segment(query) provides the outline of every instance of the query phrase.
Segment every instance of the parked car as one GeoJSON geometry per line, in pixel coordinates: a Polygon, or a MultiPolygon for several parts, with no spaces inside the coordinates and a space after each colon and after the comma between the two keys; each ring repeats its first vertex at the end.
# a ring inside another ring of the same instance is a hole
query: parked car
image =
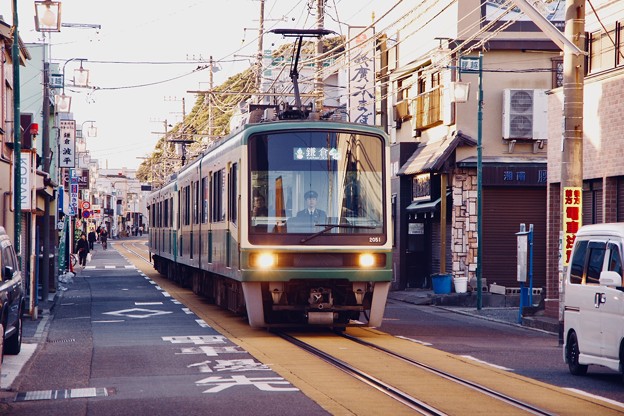
{"type": "Polygon", "coordinates": [[[3,354],[11,355],[15,355],[19,353],[21,349],[22,337],[22,315],[25,308],[25,300],[23,282],[16,254],[10,239],[3,227],[0,227],[0,271],[1,275],[0,290],[0,322],[4,329],[3,354]]]}
{"type": "Polygon", "coordinates": [[[577,234],[566,276],[564,291],[564,359],[573,375],[584,375],[588,369],[588,365],[600,365],[619,372],[624,371],[624,289],[622,285],[622,268],[624,241],[624,223],[590,225],[582,227],[577,234]]]}

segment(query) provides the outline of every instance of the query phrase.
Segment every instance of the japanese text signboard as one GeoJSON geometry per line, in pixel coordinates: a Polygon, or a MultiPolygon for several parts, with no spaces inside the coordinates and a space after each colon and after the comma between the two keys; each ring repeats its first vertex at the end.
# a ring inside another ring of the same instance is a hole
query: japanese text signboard
{"type": "Polygon", "coordinates": [[[371,125],[375,124],[375,54],[374,29],[370,28],[363,31],[363,27],[349,27],[349,37],[351,40],[349,47],[350,52],[349,79],[349,107],[350,121],[357,123],[371,125]]]}
{"type": "Polygon", "coordinates": [[[34,175],[35,175],[33,167],[34,166],[33,159],[33,152],[30,150],[21,151],[20,166],[20,188],[21,210],[25,212],[33,210],[33,189],[35,182],[34,175]]]}
{"type": "Polygon", "coordinates": [[[566,266],[569,264],[572,250],[576,235],[582,224],[582,187],[564,187],[563,200],[563,231],[564,235],[563,242],[563,265],[566,266]]]}
{"type": "Polygon", "coordinates": [[[76,134],[76,124],[75,120],[61,120],[60,123],[59,156],[59,167],[64,168],[71,168],[75,167],[76,161],[76,142],[75,138],[76,134]]]}
{"type": "Polygon", "coordinates": [[[71,216],[76,216],[78,213],[78,194],[79,186],[77,173],[75,169],[70,169],[70,191],[69,214],[71,216]]]}

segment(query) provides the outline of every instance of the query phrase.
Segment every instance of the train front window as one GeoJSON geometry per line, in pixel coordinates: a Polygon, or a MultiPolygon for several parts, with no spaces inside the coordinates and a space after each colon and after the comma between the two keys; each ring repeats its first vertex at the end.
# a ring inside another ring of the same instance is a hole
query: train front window
{"type": "MultiPolygon", "coordinates": [[[[367,236],[384,234],[384,189],[383,166],[384,144],[381,138],[371,135],[332,131],[294,131],[254,135],[249,140],[250,182],[250,239],[255,235],[290,236],[299,235],[299,242],[314,241],[309,235],[328,237],[352,236],[356,234],[367,236]]],[[[361,241],[385,243],[385,238],[374,239],[368,238],[361,241]]]]}

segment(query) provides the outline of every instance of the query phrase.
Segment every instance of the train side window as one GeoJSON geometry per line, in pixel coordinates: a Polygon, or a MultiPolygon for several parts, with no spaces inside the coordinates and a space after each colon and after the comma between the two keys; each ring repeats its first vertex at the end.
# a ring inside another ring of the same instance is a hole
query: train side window
{"type": "Polygon", "coordinates": [[[208,223],[208,208],[209,186],[209,182],[208,177],[203,177],[201,180],[201,187],[202,191],[201,196],[202,203],[201,210],[201,219],[202,223],[208,223]]]}
{"type": "Polygon", "coordinates": [[[172,196],[169,200],[169,226],[175,228],[174,221],[174,213],[173,215],[174,209],[174,200],[172,196]]]}
{"type": "Polygon", "coordinates": [[[161,209],[162,221],[162,225],[165,227],[169,227],[172,225],[170,221],[169,215],[170,209],[170,201],[171,200],[167,199],[161,204],[163,205],[163,209],[161,209]]]}
{"type": "Polygon", "coordinates": [[[570,268],[570,283],[575,284],[582,284],[583,280],[583,276],[585,261],[585,256],[587,251],[588,241],[579,241],[576,246],[573,255],[572,260],[569,266],[570,268]]]}
{"type": "Polygon", "coordinates": [[[225,209],[224,211],[225,197],[224,170],[222,169],[218,171],[213,173],[212,182],[212,199],[211,203],[212,221],[217,222],[223,221],[225,218],[225,209]]]}
{"type": "Polygon", "coordinates": [[[183,188],[183,199],[184,203],[183,210],[183,225],[187,225],[186,226],[190,225],[190,220],[191,198],[190,185],[189,185],[183,188]]]}
{"type": "Polygon", "coordinates": [[[163,208],[162,210],[163,201],[159,202],[157,206],[158,206],[157,210],[156,223],[158,227],[162,227],[163,225],[163,221],[162,216],[163,208]]]}
{"type": "Polygon", "coordinates": [[[230,221],[236,224],[237,222],[237,214],[238,206],[237,208],[238,191],[237,164],[235,163],[230,167],[229,182],[229,215],[230,221]]]}
{"type": "Polygon", "coordinates": [[[200,192],[199,185],[199,181],[195,181],[193,184],[194,191],[193,194],[193,223],[195,224],[199,224],[199,198],[200,192]]]}

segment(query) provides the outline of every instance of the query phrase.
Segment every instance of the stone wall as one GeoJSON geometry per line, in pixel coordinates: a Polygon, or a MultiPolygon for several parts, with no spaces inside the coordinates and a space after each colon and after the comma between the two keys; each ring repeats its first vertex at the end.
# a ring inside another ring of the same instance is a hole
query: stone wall
{"type": "Polygon", "coordinates": [[[454,277],[466,277],[469,279],[476,276],[477,240],[477,183],[476,170],[472,169],[455,169],[452,180],[453,198],[452,229],[452,258],[453,262],[452,271],[454,277]]]}

